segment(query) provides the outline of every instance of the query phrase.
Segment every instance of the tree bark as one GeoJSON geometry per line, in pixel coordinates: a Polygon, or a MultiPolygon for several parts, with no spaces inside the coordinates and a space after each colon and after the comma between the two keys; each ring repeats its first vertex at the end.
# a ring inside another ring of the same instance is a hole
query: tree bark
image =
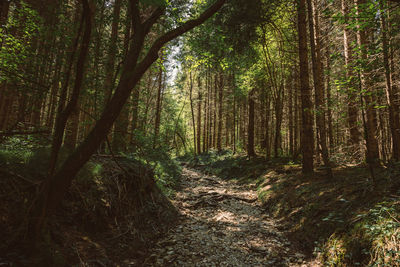
{"type": "Polygon", "coordinates": [[[349,28],[349,13],[348,0],[342,0],[342,13],[345,22],[343,32],[343,39],[345,62],[346,74],[347,86],[347,90],[348,103],[347,107],[348,117],[347,115],[350,136],[349,141],[355,151],[359,149],[361,138],[361,134],[359,130],[357,125],[358,111],[356,82],[356,76],[353,70],[354,65],[353,58],[353,48],[351,44],[351,34],[349,28]]]}
{"type": "Polygon", "coordinates": [[[293,74],[290,78],[290,84],[288,88],[288,112],[289,119],[288,117],[289,135],[289,155],[293,157],[294,153],[294,124],[293,119],[294,121],[293,110],[293,95],[294,97],[293,91],[295,90],[293,78],[294,80],[294,78],[293,74]]]}
{"type": "Polygon", "coordinates": [[[330,152],[333,153],[334,149],[334,142],[333,129],[332,106],[331,85],[331,69],[330,52],[329,45],[327,45],[326,52],[326,87],[327,95],[326,93],[327,99],[327,112],[328,126],[328,130],[329,144],[330,152]]]}
{"type": "Polygon", "coordinates": [[[254,96],[255,90],[253,89],[249,92],[248,99],[249,112],[248,115],[248,136],[247,153],[250,158],[254,157],[256,156],[254,148],[254,127],[255,127],[254,123],[254,119],[255,115],[254,116],[255,109],[255,105],[254,96]]]}
{"type": "Polygon", "coordinates": [[[284,101],[283,103],[284,97],[284,87],[283,80],[281,85],[279,85],[280,89],[277,92],[275,99],[275,105],[274,109],[275,113],[275,125],[274,146],[274,157],[277,158],[279,157],[279,152],[282,148],[282,144],[281,129],[282,123],[283,109],[284,101]]]}
{"type": "Polygon", "coordinates": [[[219,105],[218,108],[218,125],[217,144],[217,150],[220,151],[222,150],[222,134],[223,114],[223,97],[224,83],[224,79],[223,74],[221,71],[219,74],[219,82],[218,86],[219,92],[218,101],[219,105]]]}
{"type": "Polygon", "coordinates": [[[108,50],[106,63],[105,68],[104,94],[104,102],[107,103],[110,99],[112,92],[114,80],[114,73],[115,59],[117,51],[117,47],[118,33],[120,16],[121,4],[122,0],[115,0],[114,3],[113,14],[113,18],[111,28],[111,33],[108,50]]]}
{"type": "Polygon", "coordinates": [[[366,23],[367,21],[365,10],[365,0],[355,0],[358,20],[357,41],[360,51],[361,68],[360,75],[361,89],[365,103],[366,107],[366,135],[367,157],[367,162],[373,166],[379,165],[379,151],[378,142],[376,137],[377,131],[377,116],[375,108],[374,97],[374,93],[371,89],[371,78],[369,72],[368,61],[369,37],[367,32],[364,28],[360,26],[360,23],[366,23]]]}
{"type": "MultiPolygon", "coordinates": [[[[52,184],[61,182],[64,185],[61,180],[66,180],[66,178],[62,179],[56,174],[54,175],[58,155],[64,134],[65,127],[68,119],[77,105],[83,81],[85,70],[85,62],[88,54],[92,27],[92,11],[87,0],[82,0],[83,11],[82,16],[82,20],[85,26],[78,59],[76,65],[76,74],[74,87],[69,102],[66,107],[62,110],[57,119],[51,152],[51,155],[47,178],[43,186],[38,206],[34,210],[33,219],[30,223],[30,231],[33,238],[37,239],[44,225],[47,216],[48,208],[52,206],[55,199],[59,199],[58,202],[62,199],[57,195],[60,191],[65,192],[69,187],[54,188],[52,184]]],[[[66,165],[64,164],[64,169],[68,169],[75,166],[66,165]]],[[[75,171],[74,177],[75,176],[84,163],[75,171]]],[[[72,179],[69,176],[68,179],[72,179]]]]}
{"type": "Polygon", "coordinates": [[[201,118],[202,110],[201,105],[202,107],[202,94],[201,89],[200,78],[197,79],[199,79],[198,94],[198,99],[197,118],[197,153],[200,154],[202,153],[201,146],[201,124],[202,126],[201,118]]]}
{"type": "Polygon", "coordinates": [[[194,110],[193,97],[193,82],[192,71],[190,71],[189,82],[189,90],[190,96],[189,94],[190,101],[191,113],[193,129],[193,139],[194,143],[193,144],[194,154],[198,154],[196,152],[197,145],[196,138],[196,127],[194,110]]]}
{"type": "Polygon", "coordinates": [[[205,99],[204,104],[203,126],[203,145],[202,143],[203,149],[202,147],[203,152],[207,152],[207,127],[208,121],[207,112],[209,108],[208,105],[209,96],[208,89],[208,83],[207,74],[206,76],[205,88],[206,90],[206,95],[205,99]]]}
{"type": "Polygon", "coordinates": [[[156,105],[154,131],[153,148],[156,148],[158,138],[159,134],[160,125],[161,119],[161,104],[163,85],[163,73],[162,66],[160,66],[159,75],[159,82],[158,86],[157,95],[156,105]]]}
{"type": "Polygon", "coordinates": [[[270,130],[270,122],[271,118],[270,113],[271,113],[270,102],[270,98],[267,94],[266,100],[266,104],[265,108],[266,108],[265,114],[266,112],[265,123],[265,143],[266,155],[266,159],[269,160],[271,159],[271,153],[270,130]]]}
{"type": "Polygon", "coordinates": [[[233,141],[233,154],[236,154],[236,142],[237,136],[236,132],[237,124],[237,110],[235,88],[235,77],[233,77],[233,84],[232,88],[233,100],[233,127],[232,131],[233,141]]]}
{"type": "MultiPolygon", "coordinates": [[[[106,101],[108,101],[107,93],[111,93],[116,77],[114,69],[115,61],[115,56],[117,53],[116,48],[111,46],[117,43],[118,37],[118,27],[120,18],[121,0],[115,0],[113,12],[113,17],[111,38],[108,57],[109,62],[106,68],[108,72],[104,86],[110,86],[110,88],[104,88],[106,96],[106,101]]],[[[114,125],[114,132],[112,140],[112,147],[114,152],[122,151],[126,151],[127,147],[128,133],[130,109],[129,101],[128,99],[114,125]]],[[[131,35],[130,7],[128,3],[127,10],[127,21],[125,25],[123,48],[123,54],[125,58],[129,50],[129,42],[131,35]]],[[[137,125],[137,107],[136,102],[138,103],[139,91],[139,86],[136,86],[133,90],[132,96],[133,98],[133,109],[136,109],[133,113],[134,115],[133,128],[135,129],[137,125]]]]}
{"type": "MultiPolygon", "coordinates": [[[[81,20],[73,43],[71,43],[70,52],[67,63],[65,74],[65,79],[61,89],[57,110],[57,116],[56,118],[51,151],[48,170],[48,178],[52,176],[54,172],[58,158],[58,154],[61,147],[68,118],[75,108],[75,103],[70,100],[69,105],[68,111],[65,106],[67,99],[69,84],[71,79],[73,66],[75,55],[78,49],[80,37],[82,33],[84,24],[85,24],[85,31],[86,39],[88,39],[88,33],[92,31],[87,28],[92,26],[85,23],[91,19],[89,16],[91,11],[86,10],[86,5],[85,6],[81,20]]],[[[84,60],[86,56],[88,47],[90,40],[86,40],[88,43],[85,47],[82,40],[80,55],[80,59],[77,63],[83,68],[84,64],[84,60]]],[[[80,87],[75,87],[78,90],[75,92],[73,101],[78,101],[80,87]]],[[[74,19],[75,23],[79,21],[79,9],[77,8],[74,19]]],[[[83,72],[79,73],[76,71],[75,86],[77,86],[78,76],[83,75],[83,72]]],[[[86,0],[85,4],[88,4],[86,0]]]]}
{"type": "Polygon", "coordinates": [[[308,57],[307,44],[306,8],[306,4],[305,0],[299,0],[297,9],[298,17],[298,40],[299,44],[298,48],[299,50],[300,84],[302,115],[302,128],[301,139],[302,161],[302,172],[306,174],[313,172],[314,162],[313,164],[314,147],[313,114],[312,96],[311,89],[309,85],[308,57]]]}
{"type": "Polygon", "coordinates": [[[332,177],[332,173],[327,144],[326,124],[325,115],[324,87],[323,70],[323,66],[321,56],[321,47],[319,35],[319,30],[318,15],[315,6],[311,0],[307,0],[308,10],[310,41],[311,51],[312,65],[314,85],[315,94],[316,120],[317,129],[316,130],[318,137],[319,144],[321,148],[321,152],[325,167],[327,171],[329,177],[332,177]]]}
{"type": "Polygon", "coordinates": [[[393,160],[398,161],[400,160],[400,127],[399,106],[396,100],[396,97],[393,91],[392,84],[392,74],[389,62],[389,57],[388,32],[388,26],[386,20],[387,16],[386,11],[384,5],[382,1],[380,1],[381,21],[381,34],[382,44],[383,60],[385,72],[386,90],[386,100],[388,105],[389,111],[389,124],[391,133],[392,145],[392,156],[393,160]]]}

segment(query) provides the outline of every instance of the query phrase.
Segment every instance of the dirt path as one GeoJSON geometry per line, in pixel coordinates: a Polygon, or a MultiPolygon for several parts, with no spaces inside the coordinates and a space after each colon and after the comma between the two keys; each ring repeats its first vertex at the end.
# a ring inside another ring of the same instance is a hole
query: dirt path
{"type": "Polygon", "coordinates": [[[231,181],[224,181],[217,177],[204,175],[197,171],[184,168],[182,182],[183,187],[173,202],[181,214],[181,220],[177,227],[168,233],[166,237],[157,243],[143,265],[148,266],[309,266],[303,261],[304,255],[295,251],[292,245],[276,227],[274,222],[262,209],[259,205],[256,192],[248,186],[238,185],[231,181]]]}

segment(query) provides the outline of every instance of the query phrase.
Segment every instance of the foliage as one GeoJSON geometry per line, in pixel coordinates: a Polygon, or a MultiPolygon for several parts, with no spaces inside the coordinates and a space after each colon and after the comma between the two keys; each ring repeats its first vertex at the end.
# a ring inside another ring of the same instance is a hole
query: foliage
{"type": "Polygon", "coordinates": [[[7,22],[5,27],[0,27],[0,71],[6,72],[6,75],[0,75],[0,82],[6,78],[17,77],[19,67],[33,56],[34,51],[32,51],[32,42],[40,31],[41,19],[36,11],[31,8],[25,2],[21,2],[19,7],[14,10],[14,16],[9,16],[8,22],[7,22]]]}
{"type": "Polygon", "coordinates": [[[180,181],[181,172],[181,168],[176,160],[172,158],[166,148],[161,146],[155,149],[152,147],[152,143],[147,140],[142,136],[143,139],[137,141],[141,141],[140,148],[135,152],[128,153],[126,156],[128,160],[139,162],[154,172],[154,178],[157,184],[163,192],[168,196],[173,196],[174,192],[178,188],[180,181]]]}
{"type": "MultiPolygon", "coordinates": [[[[371,191],[370,184],[366,181],[367,171],[361,168],[353,168],[341,169],[337,171],[333,180],[328,180],[320,173],[305,177],[298,172],[298,167],[287,167],[283,170],[278,169],[272,170],[264,176],[264,180],[259,187],[259,197],[270,212],[275,216],[282,219],[285,223],[284,228],[290,229],[292,238],[303,240],[302,244],[307,251],[314,251],[314,255],[324,264],[328,266],[398,266],[398,255],[399,251],[397,239],[400,227],[398,197],[382,197],[382,193],[397,189],[398,183],[392,180],[387,180],[371,191]],[[368,199],[364,196],[368,194],[368,199]]],[[[376,175],[382,179],[390,174],[386,171],[379,171],[376,175]]]]}
{"type": "MultiPolygon", "coordinates": [[[[134,243],[135,249],[145,249],[160,231],[168,227],[176,217],[175,211],[169,202],[155,185],[154,180],[159,179],[158,183],[167,192],[172,192],[172,183],[177,183],[180,170],[176,162],[166,154],[159,151],[158,158],[155,153],[145,158],[129,156],[115,160],[109,157],[94,156],[81,170],[68,192],[62,206],[56,212],[56,216],[49,221],[49,229],[40,245],[40,253],[35,254],[35,265],[42,266],[74,265],[84,261],[90,261],[92,256],[104,260],[105,255],[101,251],[112,250],[111,254],[120,253],[120,244],[124,243],[124,239],[134,243]],[[70,242],[78,242],[83,246],[75,249],[71,248],[70,242]],[[96,249],[87,254],[84,253],[96,242],[96,249]],[[118,246],[109,246],[109,242],[118,243],[118,246]],[[82,250],[79,258],[76,249],[82,250]],[[109,236],[116,236],[121,237],[114,240],[109,236]]],[[[4,140],[0,148],[0,211],[2,215],[0,222],[0,235],[6,239],[0,247],[2,260],[15,259],[14,253],[18,253],[19,257],[18,261],[20,265],[32,265],[32,259],[26,258],[23,241],[26,230],[25,220],[35,197],[35,193],[46,175],[49,152],[40,138],[29,136],[19,136],[4,140]]],[[[66,153],[62,152],[61,156],[65,159],[66,153]]]]}
{"type": "Polygon", "coordinates": [[[399,220],[399,200],[397,199],[389,199],[386,201],[378,203],[373,207],[367,211],[356,215],[357,221],[353,226],[349,232],[342,234],[338,236],[332,235],[323,247],[320,255],[325,259],[326,263],[332,266],[342,265],[346,263],[351,263],[355,265],[365,265],[368,261],[368,266],[398,266],[400,262],[399,256],[400,250],[398,242],[400,225],[399,220]]]}

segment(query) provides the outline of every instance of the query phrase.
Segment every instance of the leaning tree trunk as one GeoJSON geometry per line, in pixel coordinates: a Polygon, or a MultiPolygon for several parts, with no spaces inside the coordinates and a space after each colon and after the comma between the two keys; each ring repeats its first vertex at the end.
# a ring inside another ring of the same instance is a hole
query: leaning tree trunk
{"type": "Polygon", "coordinates": [[[153,148],[156,148],[158,138],[159,134],[160,125],[161,117],[161,101],[162,97],[163,81],[163,73],[162,66],[160,66],[159,75],[158,87],[157,94],[155,117],[154,131],[153,148]]]}
{"type": "MultiPolygon", "coordinates": [[[[33,219],[30,223],[30,229],[32,237],[36,239],[38,238],[44,224],[49,206],[53,205],[55,200],[51,194],[55,194],[55,198],[59,198],[58,194],[60,189],[53,191],[53,183],[60,182],[61,179],[54,173],[58,155],[61,145],[67,121],[73,111],[77,106],[85,72],[85,63],[89,50],[92,26],[92,12],[90,8],[88,0],[83,0],[82,3],[83,8],[82,21],[85,25],[78,59],[76,65],[76,74],[74,87],[68,104],[60,113],[57,118],[56,127],[53,139],[49,169],[47,178],[42,188],[40,198],[37,205],[34,210],[33,219]]],[[[67,169],[74,166],[65,165],[66,161],[63,166],[67,169]]],[[[75,171],[78,172],[80,168],[75,171]]]]}
{"type": "MultiPolygon", "coordinates": [[[[225,2],[225,0],[219,0],[212,5],[206,10],[196,19],[191,19],[174,29],[163,34],[153,43],[145,56],[139,62],[139,56],[141,56],[145,40],[151,29],[164,12],[161,7],[157,8],[153,13],[146,21],[142,22],[140,18],[139,5],[138,1],[134,1],[132,8],[133,12],[132,16],[134,28],[135,27],[130,50],[124,62],[120,79],[114,94],[106,106],[100,118],[96,123],[91,131],[81,144],[71,153],[56,172],[50,177],[46,183],[45,191],[40,195],[40,199],[35,204],[35,208],[38,212],[32,215],[30,225],[30,230],[33,231],[34,236],[38,237],[44,225],[49,214],[59,205],[70,186],[77,173],[99,147],[104,140],[118,116],[132,91],[148,68],[158,59],[158,53],[166,43],[201,24],[218,11],[225,2]]],[[[87,0],[82,0],[85,6],[87,6],[87,0]]],[[[86,25],[90,24],[88,19],[86,25]]],[[[85,46],[82,46],[82,53],[85,46]]],[[[89,11],[88,7],[84,9],[89,11]]],[[[81,69],[82,74],[83,76],[83,69],[81,69]]]]}
{"type": "MultiPolygon", "coordinates": [[[[136,86],[132,93],[132,96],[127,102],[124,106],[121,112],[114,125],[114,132],[112,140],[112,147],[114,151],[126,151],[128,142],[128,138],[129,118],[131,111],[131,107],[130,102],[132,102],[132,133],[137,126],[137,111],[139,99],[139,86],[136,86]],[[133,101],[128,101],[131,99],[133,101]]],[[[130,9],[128,4],[126,13],[127,20],[125,26],[123,46],[123,54],[125,58],[129,50],[129,44],[131,36],[131,32],[130,9]]],[[[114,5],[114,15],[113,20],[112,31],[118,31],[118,25],[120,14],[120,3],[116,1],[114,5]]],[[[116,75],[114,74],[112,85],[114,84],[114,80],[116,75]]],[[[133,138],[131,135],[131,141],[133,138]]]]}
{"type": "Polygon", "coordinates": [[[105,68],[105,79],[103,87],[104,87],[104,102],[107,103],[110,99],[112,91],[114,79],[114,73],[115,59],[117,51],[116,48],[117,48],[118,32],[120,16],[121,0],[115,0],[114,4],[113,13],[113,19],[111,27],[111,34],[109,43],[106,63],[105,68]]]}

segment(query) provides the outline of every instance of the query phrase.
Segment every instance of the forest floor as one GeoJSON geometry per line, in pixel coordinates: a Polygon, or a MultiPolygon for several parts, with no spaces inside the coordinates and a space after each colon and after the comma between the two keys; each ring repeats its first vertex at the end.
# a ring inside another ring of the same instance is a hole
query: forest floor
{"type": "Polygon", "coordinates": [[[284,233],[278,230],[276,221],[268,214],[258,201],[256,189],[256,184],[239,185],[237,181],[225,180],[216,176],[210,176],[193,169],[184,168],[182,178],[182,189],[178,192],[173,202],[180,214],[179,224],[167,233],[165,237],[158,241],[142,265],[163,266],[311,266],[317,266],[318,262],[306,262],[305,256],[286,238],[284,233]]]}

